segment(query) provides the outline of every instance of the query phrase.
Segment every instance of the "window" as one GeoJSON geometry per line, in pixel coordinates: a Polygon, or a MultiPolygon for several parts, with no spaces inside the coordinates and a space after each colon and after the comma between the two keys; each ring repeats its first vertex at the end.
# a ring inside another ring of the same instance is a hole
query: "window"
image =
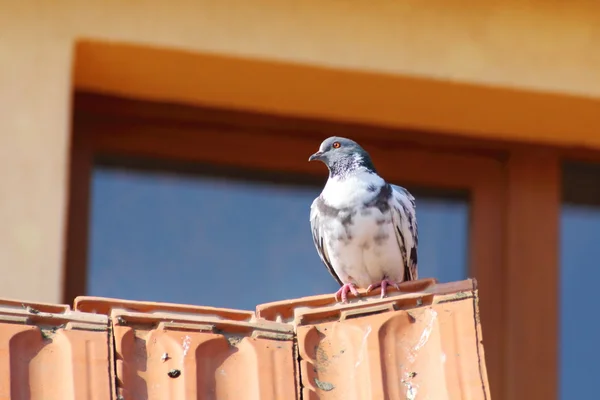
{"type": "Polygon", "coordinates": [[[333,292],[338,287],[319,260],[310,237],[308,207],[327,179],[324,167],[306,160],[326,136],[335,135],[354,137],[369,150],[381,175],[391,183],[407,187],[417,197],[420,238],[419,277],[435,277],[443,283],[467,277],[477,277],[486,347],[487,372],[494,392],[503,388],[492,382],[503,382],[504,360],[505,295],[503,262],[505,170],[502,158],[495,150],[484,151],[447,147],[453,145],[434,135],[269,116],[131,100],[80,92],[75,94],[71,167],[71,178],[65,282],[65,303],[77,296],[87,294],[245,308],[252,308],[258,303],[290,297],[333,292]],[[224,207],[240,195],[254,204],[253,213],[229,215],[224,207]],[[245,218],[242,228],[230,235],[209,229],[220,221],[228,221],[245,218]],[[275,207],[278,218],[262,223],[263,230],[253,228],[264,215],[266,206],[275,207]],[[254,284],[240,292],[241,281],[255,279],[254,284]],[[224,272],[243,265],[242,271],[234,270],[240,280],[224,272]],[[237,248],[242,245],[255,251],[241,253],[237,248]],[[283,234],[293,236],[294,241],[280,241],[283,234]],[[212,206],[205,208],[199,205],[203,201],[212,206]]]}
{"type": "Polygon", "coordinates": [[[563,168],[563,202],[561,216],[561,224],[560,319],[560,398],[565,400],[574,399],[592,398],[597,391],[595,384],[597,360],[600,356],[598,341],[600,337],[600,321],[594,316],[597,312],[597,283],[600,279],[600,268],[598,264],[600,257],[600,165],[577,163],[567,163],[563,168]]]}

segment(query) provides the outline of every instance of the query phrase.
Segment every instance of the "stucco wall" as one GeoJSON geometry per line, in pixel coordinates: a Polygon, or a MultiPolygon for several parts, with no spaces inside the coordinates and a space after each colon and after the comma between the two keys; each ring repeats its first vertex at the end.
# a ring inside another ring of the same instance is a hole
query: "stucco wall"
{"type": "MultiPolygon", "coordinates": [[[[445,0],[423,1],[259,0],[129,1],[45,1],[2,1],[0,19],[0,166],[0,265],[3,270],[12,270],[0,279],[0,296],[59,302],[63,248],[72,65],[76,40],[84,39],[133,43],[207,53],[217,53],[268,59],[374,73],[401,74],[560,93],[588,97],[573,103],[556,103],[536,109],[537,115],[561,113],[560,104],[580,105],[583,121],[574,131],[590,134],[590,123],[597,123],[598,103],[588,98],[600,98],[600,3],[592,1],[487,1],[445,0]]],[[[90,84],[95,76],[85,75],[82,84],[90,84]]],[[[600,140],[588,137],[588,144],[600,144],[600,140]]],[[[564,129],[552,132],[555,139],[564,133],[564,129]]]]}

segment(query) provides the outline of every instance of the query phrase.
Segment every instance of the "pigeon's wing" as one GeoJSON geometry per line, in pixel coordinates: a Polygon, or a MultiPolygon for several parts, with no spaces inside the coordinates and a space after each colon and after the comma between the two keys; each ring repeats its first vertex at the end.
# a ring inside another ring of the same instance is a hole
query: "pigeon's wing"
{"type": "Polygon", "coordinates": [[[393,194],[389,204],[392,206],[392,218],[396,231],[396,237],[400,246],[406,267],[404,275],[404,281],[413,280],[418,280],[417,256],[418,238],[418,229],[416,215],[416,207],[415,198],[405,188],[395,185],[391,185],[393,189],[393,194]]]}
{"type": "Polygon", "coordinates": [[[342,281],[337,275],[332,266],[324,241],[322,225],[323,222],[318,209],[317,204],[318,198],[311,204],[310,219],[313,241],[317,251],[321,259],[327,268],[329,272],[340,285],[341,286],[343,285],[342,281]]]}

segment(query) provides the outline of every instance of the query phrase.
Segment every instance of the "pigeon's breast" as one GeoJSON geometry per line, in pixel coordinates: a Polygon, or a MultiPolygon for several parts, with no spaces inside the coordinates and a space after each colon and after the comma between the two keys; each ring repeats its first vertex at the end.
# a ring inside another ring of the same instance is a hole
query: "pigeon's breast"
{"type": "Polygon", "coordinates": [[[389,237],[392,230],[392,217],[389,210],[384,212],[375,207],[366,207],[359,210],[356,214],[354,224],[351,225],[349,230],[352,236],[356,241],[358,246],[362,247],[364,250],[368,250],[371,246],[378,246],[389,237]]]}
{"type": "Polygon", "coordinates": [[[394,229],[390,210],[382,211],[376,207],[363,207],[339,216],[328,225],[330,229],[327,236],[328,247],[331,251],[332,266],[343,281],[352,281],[361,287],[365,287],[380,280],[385,276],[395,279],[395,271],[401,264],[401,256],[395,238],[394,229]]]}
{"type": "Polygon", "coordinates": [[[383,213],[374,207],[351,210],[341,210],[334,219],[330,217],[326,225],[327,240],[333,245],[346,246],[352,244],[357,244],[363,246],[367,246],[372,242],[382,241],[382,236],[391,228],[392,219],[390,211],[383,213]]]}

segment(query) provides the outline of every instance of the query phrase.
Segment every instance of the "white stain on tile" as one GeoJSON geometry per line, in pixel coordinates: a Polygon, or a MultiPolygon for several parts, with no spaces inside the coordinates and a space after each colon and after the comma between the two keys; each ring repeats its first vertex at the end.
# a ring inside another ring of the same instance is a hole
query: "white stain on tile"
{"type": "Polygon", "coordinates": [[[413,386],[410,384],[408,384],[406,395],[406,399],[409,400],[415,400],[416,398],[417,393],[417,389],[413,386]]]}
{"type": "Polygon", "coordinates": [[[418,342],[410,349],[408,357],[410,362],[413,363],[415,360],[418,352],[422,347],[426,345],[433,329],[434,324],[437,319],[437,312],[432,309],[428,309],[429,319],[426,326],[421,334],[418,342]]]}
{"type": "Polygon", "coordinates": [[[359,356],[357,361],[355,364],[355,368],[359,366],[362,361],[363,361],[364,355],[366,353],[367,341],[368,337],[372,330],[371,326],[367,326],[366,332],[362,340],[361,345],[359,351],[359,356]]]}
{"type": "Polygon", "coordinates": [[[191,339],[188,335],[186,335],[183,340],[182,347],[183,345],[183,356],[184,358],[187,354],[187,353],[189,350],[191,339]]]}

